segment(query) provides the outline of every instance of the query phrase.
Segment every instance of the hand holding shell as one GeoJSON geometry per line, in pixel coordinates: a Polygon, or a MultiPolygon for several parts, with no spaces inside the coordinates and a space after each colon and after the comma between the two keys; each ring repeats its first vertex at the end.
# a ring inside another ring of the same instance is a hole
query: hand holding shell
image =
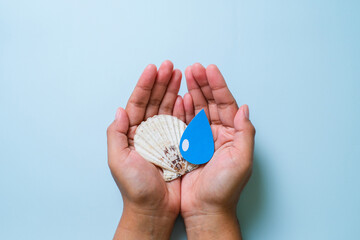
{"type": "Polygon", "coordinates": [[[145,159],[163,169],[163,177],[165,181],[171,181],[198,167],[198,165],[195,165],[188,162],[182,157],[179,148],[179,143],[182,135],[186,127],[186,124],[177,118],[169,115],[156,115],[156,116],[149,118],[138,126],[136,132],[134,139],[135,150],[145,159]]]}

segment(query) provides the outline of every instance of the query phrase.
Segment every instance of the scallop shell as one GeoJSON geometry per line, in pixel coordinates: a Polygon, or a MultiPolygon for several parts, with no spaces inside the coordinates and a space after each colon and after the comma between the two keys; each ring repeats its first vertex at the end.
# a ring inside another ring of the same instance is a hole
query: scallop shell
{"type": "Polygon", "coordinates": [[[179,145],[181,137],[186,127],[186,124],[174,116],[166,115],[156,115],[143,122],[137,127],[134,139],[135,149],[144,159],[163,169],[163,177],[165,181],[171,181],[198,167],[198,165],[195,165],[188,162],[182,157],[179,149],[179,145]]]}

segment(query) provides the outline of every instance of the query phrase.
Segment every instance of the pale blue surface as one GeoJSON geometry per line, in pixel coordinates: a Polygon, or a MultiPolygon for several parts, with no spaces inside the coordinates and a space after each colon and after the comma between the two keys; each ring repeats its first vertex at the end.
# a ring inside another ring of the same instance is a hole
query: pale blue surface
{"type": "MultiPolygon", "coordinates": [[[[122,210],[121,198],[107,167],[105,129],[113,119],[117,106],[124,106],[143,68],[149,63],[159,64],[166,59],[172,60],[177,68],[184,70],[186,66],[197,61],[206,65],[212,63],[218,64],[239,104],[248,103],[252,120],[257,129],[254,174],[241,199],[239,214],[243,232],[246,239],[286,240],[291,239],[357,239],[360,235],[360,156],[360,1],[231,1],[214,3],[210,1],[148,1],[142,4],[129,1],[30,1],[0,0],[0,220],[0,239],[111,239],[122,210]]],[[[185,239],[183,224],[178,220],[172,239],[185,239]]],[[[184,82],[180,93],[185,93],[184,82]]]]}

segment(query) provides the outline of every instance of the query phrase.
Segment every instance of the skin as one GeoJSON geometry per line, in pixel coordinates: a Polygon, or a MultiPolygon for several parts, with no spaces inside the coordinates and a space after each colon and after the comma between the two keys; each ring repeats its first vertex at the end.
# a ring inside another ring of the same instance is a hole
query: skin
{"type": "Polygon", "coordinates": [[[189,239],[241,239],[240,229],[236,216],[236,206],[241,192],[251,174],[255,130],[249,119],[249,111],[246,104],[239,109],[227,86],[224,79],[215,65],[209,65],[206,69],[198,63],[187,68],[185,72],[187,85],[189,92],[184,97],[178,96],[181,78],[181,71],[173,69],[173,64],[169,61],[164,61],[157,71],[156,65],[148,65],[141,76],[129,100],[125,109],[118,108],[114,122],[108,127],[107,133],[108,139],[108,163],[112,174],[122,194],[124,205],[123,213],[113,239],[169,239],[176,218],[180,212],[184,219],[189,239]],[[198,111],[204,108],[211,124],[215,142],[215,153],[210,162],[187,174],[181,178],[168,182],[163,181],[161,170],[141,157],[134,149],[133,140],[137,126],[149,117],[159,114],[166,114],[175,116],[188,124],[198,111]]]}

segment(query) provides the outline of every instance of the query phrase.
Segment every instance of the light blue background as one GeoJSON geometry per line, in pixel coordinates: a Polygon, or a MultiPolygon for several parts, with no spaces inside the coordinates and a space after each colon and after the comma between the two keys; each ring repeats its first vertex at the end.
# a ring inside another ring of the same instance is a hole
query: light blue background
{"type": "MultiPolygon", "coordinates": [[[[183,71],[187,65],[197,62],[207,65],[213,62],[219,66],[239,104],[247,103],[250,107],[251,118],[257,130],[253,177],[243,193],[238,212],[245,239],[357,239],[360,235],[360,138],[360,1],[341,0],[253,1],[147,1],[83,1],[73,0],[51,1],[39,0],[27,1],[0,1],[0,235],[0,239],[111,239],[122,211],[122,200],[108,170],[106,148],[106,128],[113,118],[117,107],[124,106],[143,68],[149,63],[159,64],[167,58],[183,71]]],[[[178,218],[172,239],[186,239],[182,220],[178,218]]],[[[180,93],[185,94],[186,89],[184,81],[180,93]]]]}

